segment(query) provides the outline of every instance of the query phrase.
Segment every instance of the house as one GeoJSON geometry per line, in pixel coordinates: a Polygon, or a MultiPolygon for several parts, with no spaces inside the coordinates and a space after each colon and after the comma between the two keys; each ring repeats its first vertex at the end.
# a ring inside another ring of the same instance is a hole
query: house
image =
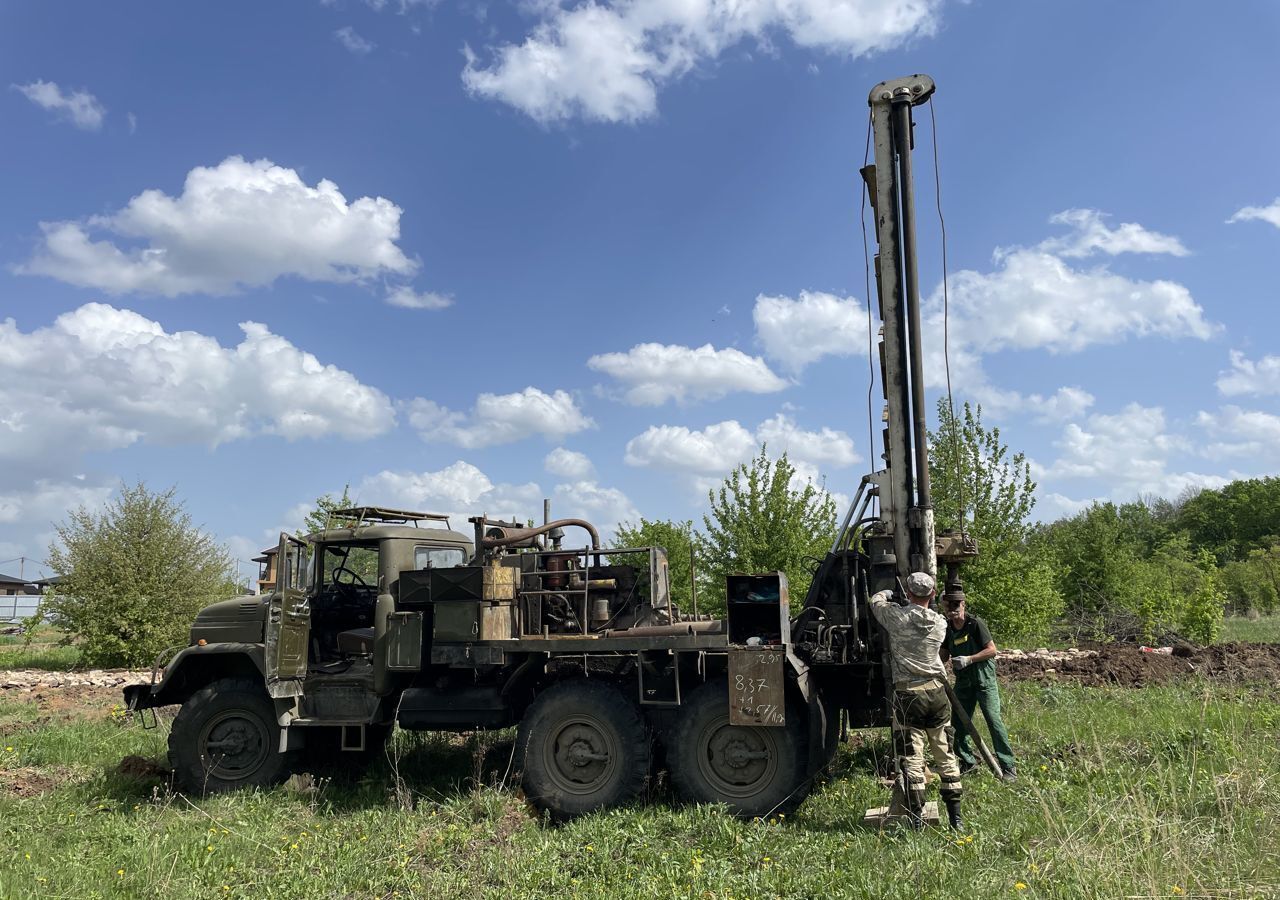
{"type": "Polygon", "coordinates": [[[271,547],[262,551],[260,557],[254,557],[253,562],[259,563],[259,573],[257,582],[259,595],[265,595],[275,591],[277,579],[276,564],[279,548],[271,547]]]}
{"type": "Polygon", "coordinates": [[[32,583],[20,578],[15,578],[11,576],[0,574],[0,596],[5,596],[24,595],[34,593],[32,583]]]}

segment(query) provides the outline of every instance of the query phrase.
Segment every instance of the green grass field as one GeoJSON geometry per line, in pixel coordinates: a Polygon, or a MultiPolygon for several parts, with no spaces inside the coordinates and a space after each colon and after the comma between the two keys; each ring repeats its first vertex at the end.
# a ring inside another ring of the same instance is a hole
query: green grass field
{"type": "Polygon", "coordinates": [[[1253,619],[1236,616],[1231,616],[1224,619],[1219,642],[1253,642],[1280,643],[1280,613],[1253,619]]]}
{"type": "Polygon", "coordinates": [[[197,800],[170,793],[157,780],[134,780],[112,771],[126,754],[163,755],[166,727],[145,732],[101,695],[80,707],[0,693],[0,895],[7,897],[710,897],[1270,897],[1280,895],[1280,714],[1276,686],[1249,688],[1185,682],[1179,685],[1131,690],[1020,683],[1007,687],[1006,708],[1023,776],[1014,786],[972,776],[966,787],[967,830],[875,831],[860,826],[863,809],[887,802],[887,791],[873,775],[875,758],[888,750],[883,732],[863,732],[840,754],[831,777],[791,818],[740,823],[711,808],[674,808],[659,784],[650,804],[592,816],[560,828],[540,826],[511,787],[501,786],[510,761],[510,734],[457,737],[397,734],[392,744],[398,771],[385,759],[360,778],[197,800]]]}

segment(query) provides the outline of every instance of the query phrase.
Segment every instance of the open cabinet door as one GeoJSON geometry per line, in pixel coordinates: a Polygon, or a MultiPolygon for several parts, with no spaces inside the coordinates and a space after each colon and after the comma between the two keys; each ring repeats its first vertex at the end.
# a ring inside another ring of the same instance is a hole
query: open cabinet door
{"type": "Polygon", "coordinates": [[[266,683],[269,695],[278,698],[301,696],[307,671],[310,618],[309,600],[306,592],[309,544],[282,532],[277,557],[277,590],[270,598],[265,640],[266,683]]]}

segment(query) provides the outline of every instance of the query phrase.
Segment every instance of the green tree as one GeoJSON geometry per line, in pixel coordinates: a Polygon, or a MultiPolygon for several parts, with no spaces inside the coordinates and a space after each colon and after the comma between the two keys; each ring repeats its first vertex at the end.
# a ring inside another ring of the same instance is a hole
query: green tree
{"type": "MultiPolygon", "coordinates": [[[[671,596],[677,607],[683,612],[691,612],[691,561],[694,536],[692,521],[650,520],[641,518],[639,524],[619,523],[612,546],[620,548],[659,546],[666,550],[668,561],[671,596]]],[[[626,557],[618,557],[619,561],[627,561],[626,557]]]]}
{"type": "Polygon", "coordinates": [[[837,528],[835,504],[829,493],[811,482],[795,486],[796,471],[785,454],[775,460],[768,456],[766,446],[762,446],[757,458],[734,469],[717,490],[707,492],[712,511],[703,517],[705,532],[695,538],[700,575],[705,576],[705,594],[700,590],[699,608],[723,613],[725,606],[725,576],[732,573],[754,573],[780,570],[786,573],[793,605],[797,610],[809,588],[816,562],[829,550],[837,528]]]}
{"type": "Polygon", "coordinates": [[[316,499],[314,508],[306,514],[302,526],[296,533],[299,538],[321,531],[329,527],[340,527],[347,524],[347,520],[337,520],[332,515],[333,511],[341,509],[348,509],[352,507],[353,501],[349,494],[349,485],[344,485],[341,498],[334,498],[332,494],[326,493],[316,499]]]}
{"type": "Polygon", "coordinates": [[[64,641],[79,640],[82,661],[95,666],[149,666],[164,648],[185,645],[194,614],[209,603],[235,596],[242,589],[236,582],[235,562],[229,552],[194,525],[172,489],[152,493],[142,482],[124,486],[99,514],[82,507],[69,513],[68,521],[56,526],[57,539],[49,548],[49,567],[61,577],[56,594],[45,600],[44,608],[68,634],[64,641]]]}
{"type": "Polygon", "coordinates": [[[1055,582],[1052,555],[1043,548],[1030,547],[1032,528],[1029,518],[1036,504],[1035,485],[1024,453],[1011,453],[998,428],[988,428],[982,421],[982,408],[965,403],[958,415],[943,397],[938,403],[939,430],[930,433],[930,476],[937,531],[960,528],[978,539],[980,556],[965,566],[962,576],[970,607],[989,621],[1005,640],[1040,640],[1063,609],[1063,600],[1055,582]]]}

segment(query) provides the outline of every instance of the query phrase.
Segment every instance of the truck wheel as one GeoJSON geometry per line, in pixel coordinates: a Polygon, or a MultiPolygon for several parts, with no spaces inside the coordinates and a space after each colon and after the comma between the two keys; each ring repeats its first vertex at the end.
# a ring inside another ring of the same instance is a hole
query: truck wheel
{"type": "Polygon", "coordinates": [[[169,739],[169,759],[179,789],[201,795],[251,787],[267,787],[283,781],[289,775],[289,756],[279,752],[280,730],[273,705],[260,683],[241,678],[227,678],[213,682],[195,693],[183,704],[173,723],[169,739]]]}
{"type": "Polygon", "coordinates": [[[734,815],[742,818],[767,817],[792,811],[807,795],[810,780],[804,776],[807,763],[804,723],[793,708],[788,708],[785,727],[738,726],[730,724],[727,682],[716,679],[695,690],[683,704],[667,750],[673,786],[687,802],[725,804],[734,815]]]}
{"type": "Polygon", "coordinates": [[[638,708],[612,685],[596,681],[575,680],[554,685],[538,696],[521,721],[517,737],[518,754],[523,761],[522,787],[529,802],[558,822],[631,801],[643,791],[649,770],[650,754],[649,737],[638,708]]]}

